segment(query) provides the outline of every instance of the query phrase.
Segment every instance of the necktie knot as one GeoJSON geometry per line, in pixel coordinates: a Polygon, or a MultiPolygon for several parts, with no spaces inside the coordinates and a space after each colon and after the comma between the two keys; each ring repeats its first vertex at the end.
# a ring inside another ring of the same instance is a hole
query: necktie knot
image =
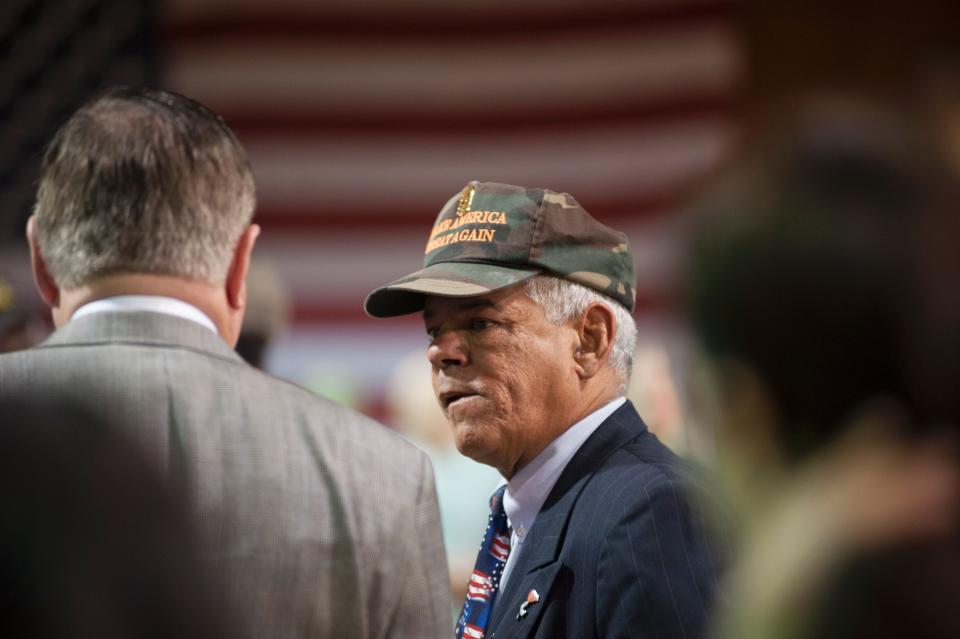
{"type": "Polygon", "coordinates": [[[504,494],[507,487],[505,483],[504,485],[498,488],[490,498],[489,503],[491,514],[494,517],[506,516],[503,501],[504,494]]]}

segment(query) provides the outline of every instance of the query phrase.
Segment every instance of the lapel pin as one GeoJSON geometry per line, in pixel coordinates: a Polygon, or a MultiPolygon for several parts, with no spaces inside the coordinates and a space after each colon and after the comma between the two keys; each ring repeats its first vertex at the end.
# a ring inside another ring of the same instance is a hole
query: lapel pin
{"type": "Polygon", "coordinates": [[[522,620],[527,614],[529,606],[531,606],[539,602],[540,597],[538,593],[534,588],[528,592],[526,601],[521,604],[520,609],[516,617],[518,621],[522,620]]]}

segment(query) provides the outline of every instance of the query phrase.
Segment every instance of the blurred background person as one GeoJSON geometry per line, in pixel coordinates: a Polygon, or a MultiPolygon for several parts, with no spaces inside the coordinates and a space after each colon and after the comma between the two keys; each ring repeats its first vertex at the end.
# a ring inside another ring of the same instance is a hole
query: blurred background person
{"type": "Polygon", "coordinates": [[[235,349],[246,362],[259,369],[264,369],[272,344],[286,329],[289,322],[291,304],[288,287],[269,260],[253,256],[247,276],[247,309],[235,349]]]}
{"type": "Polygon", "coordinates": [[[31,302],[35,298],[31,296],[24,297],[11,283],[0,277],[0,353],[11,352],[28,348],[40,342],[48,332],[45,328],[38,311],[31,302]]]}
{"type": "Polygon", "coordinates": [[[626,395],[633,403],[651,431],[675,453],[708,464],[712,463],[714,446],[711,424],[697,421],[699,415],[691,411],[687,373],[692,365],[690,360],[693,355],[687,337],[678,330],[660,330],[639,339],[633,361],[633,371],[626,395]]]}
{"type": "Polygon", "coordinates": [[[386,389],[387,421],[430,456],[434,469],[445,545],[450,573],[454,619],[459,612],[474,565],[477,551],[477,532],[486,525],[489,514],[486,502],[499,483],[500,477],[495,469],[476,462],[460,453],[455,446],[453,432],[439,406],[430,381],[430,365],[422,351],[415,351],[400,359],[391,374],[386,389]]]}
{"type": "Polygon", "coordinates": [[[200,559],[197,534],[187,506],[187,495],[175,479],[162,479],[152,460],[117,425],[96,419],[65,398],[47,392],[45,404],[27,404],[11,398],[0,398],[0,508],[4,514],[0,526],[0,636],[11,637],[62,639],[87,637],[120,638],[233,638],[236,622],[222,595],[221,577],[200,559]]]}
{"type": "Polygon", "coordinates": [[[955,261],[929,263],[932,229],[948,234],[955,226],[955,187],[940,161],[940,149],[926,137],[918,121],[876,103],[832,98],[816,98],[774,123],[704,199],[692,246],[688,288],[691,323],[707,354],[718,457],[732,502],[739,507],[741,555],[718,626],[725,637],[954,637],[960,630],[952,604],[960,594],[954,575],[960,568],[960,467],[956,446],[960,415],[955,410],[955,381],[960,370],[960,326],[931,322],[927,314],[942,307],[943,299],[929,299],[937,282],[960,280],[955,261]],[[953,368],[943,366],[947,352],[953,368]]]}

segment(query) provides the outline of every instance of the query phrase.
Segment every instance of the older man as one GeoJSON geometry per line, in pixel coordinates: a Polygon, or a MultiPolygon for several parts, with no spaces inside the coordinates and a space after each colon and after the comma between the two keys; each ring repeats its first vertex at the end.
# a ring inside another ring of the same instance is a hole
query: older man
{"type": "Polygon", "coordinates": [[[540,189],[472,182],[443,208],[429,236],[423,269],[374,291],[365,302],[368,314],[384,317],[422,311],[430,343],[428,350],[436,395],[454,431],[458,448],[467,456],[497,468],[507,481],[491,499],[491,515],[456,631],[456,637],[578,637],[695,637],[702,632],[716,582],[715,562],[691,500],[688,477],[679,461],[650,433],[623,394],[628,382],[636,330],[631,314],[634,304],[634,266],[626,236],[595,221],[570,195],[540,189]]]}
{"type": "Polygon", "coordinates": [[[81,108],[58,132],[46,153],[35,212],[27,227],[34,271],[41,295],[51,307],[57,330],[47,342],[31,350],[0,357],[0,395],[42,403],[51,389],[72,397],[93,415],[104,414],[129,428],[156,456],[173,481],[182,482],[202,524],[207,556],[221,573],[245,636],[269,638],[338,637],[439,637],[449,633],[449,597],[432,472],[424,455],[374,422],[251,368],[233,352],[246,306],[245,278],[258,227],[250,223],[254,205],[254,181],[243,149],[223,122],[199,103],[165,91],[122,88],[109,91],[81,108]]]}

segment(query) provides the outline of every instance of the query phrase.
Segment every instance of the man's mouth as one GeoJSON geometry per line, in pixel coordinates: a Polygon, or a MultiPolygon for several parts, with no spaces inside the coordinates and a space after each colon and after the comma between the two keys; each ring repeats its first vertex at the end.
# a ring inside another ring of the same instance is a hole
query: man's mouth
{"type": "Polygon", "coordinates": [[[448,391],[440,394],[440,402],[444,409],[447,409],[457,402],[464,399],[479,396],[475,393],[464,391],[448,391]]]}

